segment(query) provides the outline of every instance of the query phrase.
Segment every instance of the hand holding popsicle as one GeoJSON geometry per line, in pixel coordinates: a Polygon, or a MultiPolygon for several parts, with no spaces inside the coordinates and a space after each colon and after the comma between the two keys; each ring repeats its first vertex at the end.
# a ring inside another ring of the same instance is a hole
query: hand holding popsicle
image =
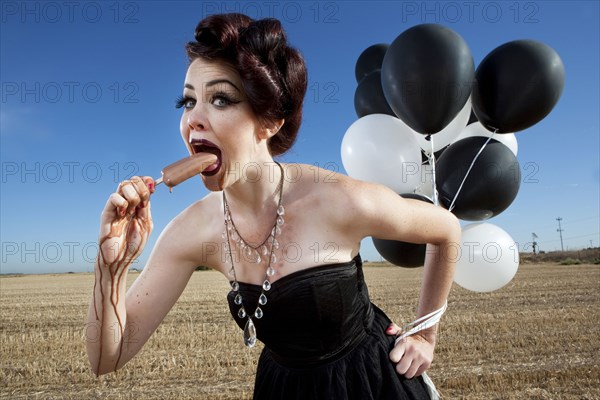
{"type": "Polygon", "coordinates": [[[149,176],[140,177],[136,176],[120,183],[116,192],[111,195],[105,207],[101,217],[101,226],[99,239],[101,259],[102,264],[112,266],[119,265],[119,270],[127,267],[141,252],[152,229],[152,220],[150,210],[150,196],[155,190],[156,185],[163,183],[171,189],[177,185],[194,176],[199,174],[217,161],[217,157],[209,153],[198,153],[169,165],[163,169],[161,178],[155,181],[149,176]]]}

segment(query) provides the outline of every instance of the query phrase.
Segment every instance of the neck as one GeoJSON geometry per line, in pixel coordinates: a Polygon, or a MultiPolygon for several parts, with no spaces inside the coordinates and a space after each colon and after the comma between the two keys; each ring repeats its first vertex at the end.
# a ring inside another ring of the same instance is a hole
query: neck
{"type": "Polygon", "coordinates": [[[276,207],[279,200],[280,186],[282,175],[282,170],[276,162],[272,160],[267,161],[251,163],[242,168],[242,171],[237,171],[241,176],[235,183],[224,190],[228,203],[236,209],[245,214],[250,213],[257,215],[271,211],[276,207]]]}

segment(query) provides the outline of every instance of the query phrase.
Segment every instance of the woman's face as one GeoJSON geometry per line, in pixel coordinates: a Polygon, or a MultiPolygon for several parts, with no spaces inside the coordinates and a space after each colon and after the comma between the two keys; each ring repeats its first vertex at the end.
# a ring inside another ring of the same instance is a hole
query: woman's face
{"type": "Polygon", "coordinates": [[[184,109],[181,119],[180,126],[181,134],[190,153],[207,152],[217,155],[218,159],[216,163],[206,169],[201,175],[204,183],[209,190],[218,191],[240,179],[245,171],[255,170],[247,167],[248,163],[262,161],[268,154],[266,131],[253,112],[243,91],[241,80],[238,73],[226,63],[196,59],[190,64],[185,79],[183,95],[177,105],[184,109]]]}

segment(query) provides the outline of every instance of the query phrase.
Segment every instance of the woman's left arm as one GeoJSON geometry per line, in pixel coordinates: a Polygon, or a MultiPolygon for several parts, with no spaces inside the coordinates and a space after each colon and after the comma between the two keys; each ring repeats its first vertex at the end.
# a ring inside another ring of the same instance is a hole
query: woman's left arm
{"type": "MultiPolygon", "coordinates": [[[[457,255],[456,253],[461,235],[460,225],[456,217],[445,209],[417,200],[403,198],[385,186],[357,181],[347,177],[340,182],[344,192],[348,193],[344,207],[345,215],[355,215],[346,231],[359,235],[358,240],[368,236],[384,239],[416,243],[427,243],[422,284],[416,318],[426,315],[444,306],[452,285],[457,255]]],[[[437,324],[398,342],[390,354],[391,361],[397,363],[396,370],[408,378],[422,374],[431,364],[436,340],[437,324]]],[[[388,329],[387,334],[399,334],[399,328],[394,325],[388,329]]]]}

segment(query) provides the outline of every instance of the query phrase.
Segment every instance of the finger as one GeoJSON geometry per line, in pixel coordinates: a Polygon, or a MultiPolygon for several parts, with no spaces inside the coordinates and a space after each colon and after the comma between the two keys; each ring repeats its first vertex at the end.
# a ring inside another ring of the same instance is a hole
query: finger
{"type": "Polygon", "coordinates": [[[112,193],[109,198],[105,207],[105,211],[112,212],[119,216],[124,216],[126,212],[128,205],[128,201],[122,196],[118,193],[112,193]]]}
{"type": "Polygon", "coordinates": [[[392,336],[398,335],[401,331],[400,327],[394,323],[393,322],[387,327],[386,332],[386,334],[389,335],[394,335],[392,336]]]}
{"type": "Polygon", "coordinates": [[[417,371],[414,376],[419,376],[421,375],[428,370],[431,365],[431,363],[424,363],[420,365],[417,371]]]}
{"type": "Polygon", "coordinates": [[[409,367],[404,374],[405,378],[411,379],[416,376],[418,376],[417,373],[423,364],[417,360],[413,359],[409,367]]]}
{"type": "Polygon", "coordinates": [[[137,206],[143,208],[147,205],[150,195],[150,190],[145,181],[141,178],[136,176],[132,177],[131,181],[140,198],[140,202],[137,206]]]}
{"type": "Polygon", "coordinates": [[[392,362],[397,363],[400,361],[404,354],[406,349],[406,346],[405,341],[399,341],[390,352],[389,357],[392,362]]]}
{"type": "Polygon", "coordinates": [[[140,203],[141,199],[132,181],[123,181],[119,186],[118,192],[126,199],[128,203],[127,212],[128,214],[132,214],[135,210],[139,203],[140,203]]]}
{"type": "Polygon", "coordinates": [[[153,178],[149,176],[143,176],[142,179],[148,188],[150,192],[150,194],[154,193],[156,189],[156,184],[153,178]]]}
{"type": "Polygon", "coordinates": [[[136,208],[136,217],[142,221],[146,222],[146,227],[148,231],[148,232],[152,230],[153,227],[151,213],[151,203],[148,199],[145,203],[141,203],[139,207],[136,208]]]}
{"type": "MultiPolygon", "coordinates": [[[[396,370],[398,374],[405,375],[410,368],[413,360],[410,356],[405,353],[402,357],[400,361],[396,364],[396,370]]],[[[407,376],[407,378],[411,378],[409,377],[407,376]]]]}

